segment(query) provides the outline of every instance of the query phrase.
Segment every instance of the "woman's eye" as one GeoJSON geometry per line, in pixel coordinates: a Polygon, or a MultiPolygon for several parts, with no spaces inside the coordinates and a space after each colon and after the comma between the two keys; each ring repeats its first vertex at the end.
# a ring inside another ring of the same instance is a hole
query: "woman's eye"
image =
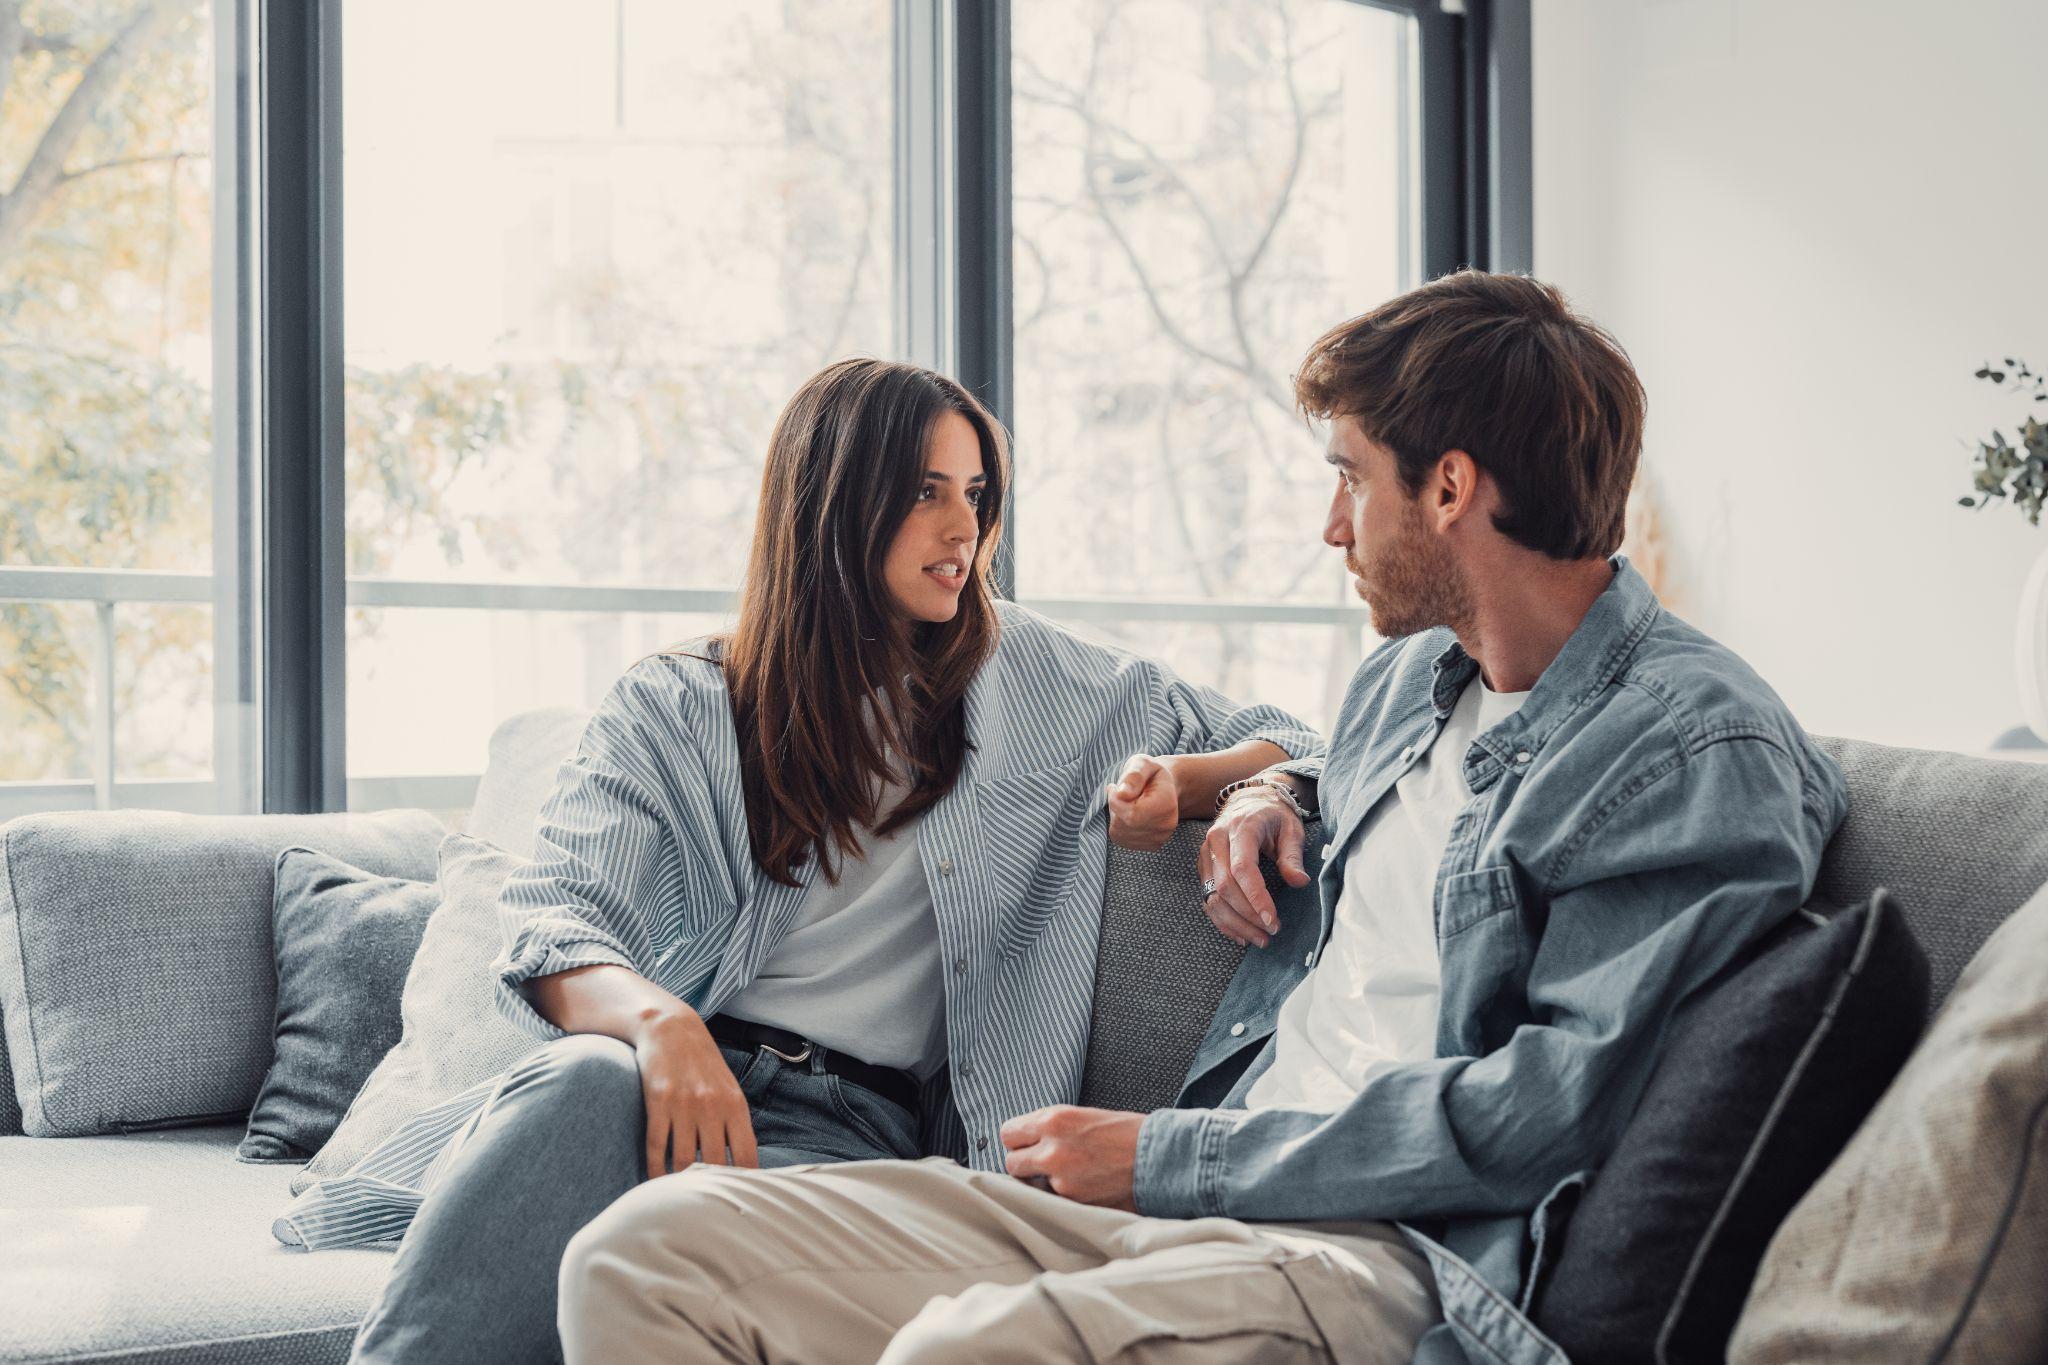
{"type": "Polygon", "coordinates": [[[971,505],[977,508],[980,506],[984,498],[984,490],[980,488],[969,489],[968,498],[971,505]]]}
{"type": "Polygon", "coordinates": [[[927,501],[936,495],[936,486],[927,483],[921,490],[918,499],[920,502],[927,501]]]}

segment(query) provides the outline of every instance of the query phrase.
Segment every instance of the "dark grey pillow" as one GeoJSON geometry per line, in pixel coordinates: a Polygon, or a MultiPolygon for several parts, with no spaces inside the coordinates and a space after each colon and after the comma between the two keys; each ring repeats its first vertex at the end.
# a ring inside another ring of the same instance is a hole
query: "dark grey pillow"
{"type": "Polygon", "coordinates": [[[1577,1365],[1719,1362],[1770,1238],[1798,1200],[1835,1158],[1901,1067],[1921,1032],[1929,967],[1890,894],[1879,888],[1867,903],[1826,916],[1804,910],[1762,940],[1681,1007],[1642,1099],[1614,1151],[1565,1223],[1556,1263],[1535,1287],[1533,1319],[1577,1365]]]}
{"type": "Polygon", "coordinates": [[[253,1107],[236,1156],[245,1162],[304,1162],[328,1140],[371,1071],[401,1036],[400,999],[406,975],[439,897],[435,883],[378,876],[315,850],[288,847],[279,853],[274,876],[273,939],[277,979],[274,1059],[253,1107]]]}

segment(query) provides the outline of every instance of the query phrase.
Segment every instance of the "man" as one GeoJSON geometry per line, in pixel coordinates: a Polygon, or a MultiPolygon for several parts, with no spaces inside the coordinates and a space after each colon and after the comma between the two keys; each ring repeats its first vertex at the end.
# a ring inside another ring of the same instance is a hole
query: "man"
{"type": "Polygon", "coordinates": [[[1804,901],[1846,804],[1842,779],[1763,682],[1728,651],[1668,614],[1616,550],[1640,447],[1644,396],[1621,349],[1548,287],[1521,277],[1466,272],[1441,279],[1332,330],[1311,348],[1296,381],[1303,411],[1328,421],[1337,485],[1326,529],[1387,641],[1357,671],[1322,763],[1282,764],[1229,797],[1201,852],[1209,918],[1249,950],[1175,1108],[1146,1116],[1064,1107],[1018,1116],[1003,1129],[1012,1180],[933,1159],[768,1173],[703,1168],[640,1186],[579,1235],[563,1263],[561,1325],[569,1360],[1214,1360],[1563,1361],[1516,1309],[1541,1269],[1530,1230],[1548,1196],[1603,1162],[1634,1108],[1675,1005],[1804,901]],[[1303,885],[1303,811],[1319,803],[1326,834],[1318,915],[1280,922],[1258,872],[1262,856],[1303,885]]]}

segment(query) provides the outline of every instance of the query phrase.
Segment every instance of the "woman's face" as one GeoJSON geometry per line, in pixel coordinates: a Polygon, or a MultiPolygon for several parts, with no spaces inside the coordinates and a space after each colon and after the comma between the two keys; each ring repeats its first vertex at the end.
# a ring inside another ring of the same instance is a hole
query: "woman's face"
{"type": "Polygon", "coordinates": [[[979,531],[977,510],[986,482],[980,444],[973,424],[956,412],[944,411],[934,425],[927,450],[923,484],[917,500],[897,532],[884,561],[885,584],[898,613],[907,620],[938,623],[952,619],[974,563],[979,531]]]}

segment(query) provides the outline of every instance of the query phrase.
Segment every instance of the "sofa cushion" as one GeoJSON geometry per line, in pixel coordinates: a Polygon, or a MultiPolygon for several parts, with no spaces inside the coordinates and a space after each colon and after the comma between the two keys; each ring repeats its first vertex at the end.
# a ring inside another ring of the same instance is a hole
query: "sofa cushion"
{"type": "Polygon", "coordinates": [[[1889,897],[1880,890],[1867,904],[1826,917],[1803,910],[1755,945],[1680,1007],[1647,1087],[1621,1138],[1564,1226],[1562,1248],[1534,1298],[1533,1320],[1579,1365],[1719,1363],[1753,1276],[1775,1228],[1847,1141],[1912,1049],[1921,1027],[1928,966],[1889,897]]]}
{"type": "Polygon", "coordinates": [[[1972,961],[1908,1065],[1836,1162],[1797,1206],[1770,1247],[1731,1345],[1735,1365],[1791,1365],[1795,1362],[1943,1362],[2048,1360],[2048,1060],[2048,888],[2005,923],[1972,961]]]}
{"type": "Polygon", "coordinates": [[[365,1081],[332,1137],[290,1183],[296,1196],[320,1180],[342,1175],[410,1118],[509,1068],[541,1043],[502,1013],[498,1000],[499,980],[491,965],[503,950],[497,903],[505,879],[525,861],[467,834],[451,834],[442,844],[438,882],[439,907],[433,911],[405,979],[401,1000],[402,1036],[365,1081]]]}
{"type": "Polygon", "coordinates": [[[264,1233],[272,1213],[286,1199],[290,1168],[237,1163],[232,1154],[242,1129],[236,1125],[55,1141],[19,1136],[0,1138],[0,1322],[0,1362],[60,1359],[72,1363],[118,1360],[123,1365],[217,1365],[260,1361],[270,1365],[324,1365],[345,1360],[356,1328],[390,1272],[391,1252],[377,1248],[332,1250],[313,1255],[280,1246],[264,1233]]]}
{"type": "Polygon", "coordinates": [[[1930,962],[1929,1014],[1939,1005],[1964,967],[1999,924],[2048,880],[2048,764],[1984,759],[1946,752],[1901,748],[1821,736],[1815,741],[1843,767],[1850,796],[1848,815],[1825,852],[1814,896],[1836,906],[1861,903],[1880,885],[1893,893],[1930,962]]]}
{"type": "MultiPolygon", "coordinates": [[[[1224,938],[1203,912],[1195,859],[1210,822],[1184,821],[1166,846],[1150,854],[1109,847],[1090,1034],[1080,1102],[1095,1107],[1146,1112],[1172,1103],[1242,957],[1243,947],[1224,938]]],[[[1311,880],[1303,888],[1288,888],[1268,863],[1265,883],[1283,917],[1317,916],[1321,841],[1311,836],[1303,852],[1311,880]]]]}
{"type": "Polygon", "coordinates": [[[271,1060],[274,980],[270,935],[273,863],[286,845],[319,847],[378,874],[427,878],[442,826],[420,810],[305,816],[201,817],[157,812],[117,811],[22,816],[0,827],[0,1010],[26,1133],[38,1136],[73,1136],[244,1115],[271,1060]]]}
{"type": "Polygon", "coordinates": [[[427,923],[440,898],[432,882],[377,876],[317,850],[284,849],[276,863],[273,931],[276,973],[275,1056],[252,1109],[237,1155],[241,1160],[304,1162],[327,1141],[374,1067],[400,1038],[400,993],[427,923]]]}
{"type": "Polygon", "coordinates": [[[488,761],[471,808],[463,822],[463,831],[522,858],[532,858],[541,809],[554,787],[560,765],[573,755],[590,718],[590,712],[569,708],[546,708],[515,714],[499,724],[489,740],[488,761]]]}

